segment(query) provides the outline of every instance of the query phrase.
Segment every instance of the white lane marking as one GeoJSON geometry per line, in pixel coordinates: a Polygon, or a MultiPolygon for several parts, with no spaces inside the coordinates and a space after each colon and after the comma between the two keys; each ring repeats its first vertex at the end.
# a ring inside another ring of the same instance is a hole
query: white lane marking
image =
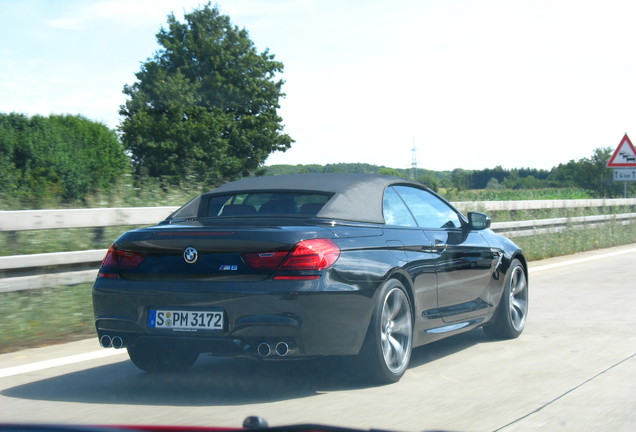
{"type": "Polygon", "coordinates": [[[636,252],[636,248],[631,248],[624,250],[618,251],[601,254],[559,262],[535,267],[530,266],[530,272],[532,273],[540,271],[552,269],[574,264],[583,263],[599,259],[609,258],[630,253],[636,252]]]}
{"type": "Polygon", "coordinates": [[[73,364],[85,361],[93,360],[118,355],[125,354],[127,350],[116,350],[111,348],[74,355],[51,359],[18,366],[11,367],[0,369],[0,378],[8,377],[28,373],[61,366],[73,364]]]}

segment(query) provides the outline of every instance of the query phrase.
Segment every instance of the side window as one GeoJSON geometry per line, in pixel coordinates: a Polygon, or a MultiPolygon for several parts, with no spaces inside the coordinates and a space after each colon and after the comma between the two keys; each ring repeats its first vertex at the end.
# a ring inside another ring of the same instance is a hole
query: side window
{"type": "Polygon", "coordinates": [[[459,217],[456,212],[443,201],[434,195],[424,190],[406,186],[395,186],[396,190],[403,199],[415,217],[419,226],[427,228],[459,228],[462,226],[459,217]]]}
{"type": "Polygon", "coordinates": [[[383,210],[385,221],[387,225],[396,225],[401,226],[416,227],[417,224],[411,213],[403,201],[393,188],[389,188],[384,192],[383,203],[383,210]]]}

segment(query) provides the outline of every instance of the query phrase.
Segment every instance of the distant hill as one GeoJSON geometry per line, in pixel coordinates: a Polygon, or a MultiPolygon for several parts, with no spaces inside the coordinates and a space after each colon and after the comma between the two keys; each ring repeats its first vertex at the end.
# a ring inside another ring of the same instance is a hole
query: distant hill
{"type": "Polygon", "coordinates": [[[399,169],[362,163],[339,163],[323,165],[311,164],[305,165],[301,164],[295,165],[275,165],[263,167],[262,171],[258,174],[269,175],[299,174],[306,173],[360,173],[379,174],[396,175],[400,177],[419,180],[423,177],[433,177],[439,184],[451,180],[451,171],[434,171],[422,169],[399,169]]]}

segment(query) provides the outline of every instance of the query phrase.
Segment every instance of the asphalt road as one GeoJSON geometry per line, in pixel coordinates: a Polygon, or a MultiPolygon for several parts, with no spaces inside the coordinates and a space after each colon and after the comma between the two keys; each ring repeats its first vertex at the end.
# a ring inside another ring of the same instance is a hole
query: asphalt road
{"type": "Polygon", "coordinates": [[[283,363],[223,360],[202,356],[188,373],[154,376],[137,371],[123,351],[100,349],[94,339],[0,355],[0,422],[54,422],[92,424],[177,424],[239,427],[246,416],[261,415],[272,425],[311,423],[402,431],[444,430],[463,431],[607,431],[636,431],[636,244],[532,263],[530,271],[530,313],[526,330],[518,340],[490,342],[480,330],[415,349],[409,370],[399,383],[380,387],[359,387],[349,373],[334,370],[333,365],[317,362],[289,362],[283,363]]]}

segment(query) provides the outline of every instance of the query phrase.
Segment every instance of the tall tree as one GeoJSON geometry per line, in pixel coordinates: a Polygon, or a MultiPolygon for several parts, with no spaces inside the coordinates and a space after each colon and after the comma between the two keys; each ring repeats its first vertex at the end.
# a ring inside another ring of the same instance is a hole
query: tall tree
{"type": "Polygon", "coordinates": [[[472,182],[471,177],[472,171],[466,171],[460,168],[455,168],[452,172],[451,178],[452,184],[458,190],[463,190],[470,189],[472,182]]]}
{"type": "Polygon", "coordinates": [[[228,16],[223,15],[209,4],[186,15],[184,23],[178,21],[173,14],[168,17],[167,28],[162,28],[156,36],[161,48],[144,64],[136,75],[138,82],[124,88],[124,92],[129,98],[120,110],[123,120],[121,124],[122,140],[130,152],[137,174],[181,180],[190,177],[213,183],[245,175],[258,168],[272,152],[287,150],[293,141],[283,130],[282,119],[277,112],[284,82],[276,77],[284,68],[267,50],[259,53],[250,39],[247,31],[232,25],[228,16]]]}

